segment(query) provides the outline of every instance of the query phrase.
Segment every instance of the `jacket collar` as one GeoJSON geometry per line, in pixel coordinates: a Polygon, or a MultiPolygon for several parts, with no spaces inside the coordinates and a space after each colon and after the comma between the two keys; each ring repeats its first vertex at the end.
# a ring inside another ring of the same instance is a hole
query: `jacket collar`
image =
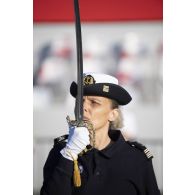
{"type": "Polygon", "coordinates": [[[120,130],[109,130],[109,137],[111,138],[112,142],[111,144],[104,149],[100,151],[99,152],[99,153],[108,158],[111,158],[114,154],[119,152],[126,142],[125,141],[124,137],[122,135],[120,130]]]}

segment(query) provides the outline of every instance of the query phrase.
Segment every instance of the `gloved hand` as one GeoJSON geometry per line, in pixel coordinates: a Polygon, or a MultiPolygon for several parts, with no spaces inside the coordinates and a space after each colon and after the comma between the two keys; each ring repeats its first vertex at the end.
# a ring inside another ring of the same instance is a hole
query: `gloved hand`
{"type": "Polygon", "coordinates": [[[86,146],[90,144],[90,140],[89,133],[88,129],[85,127],[78,127],[74,126],[69,128],[69,134],[68,141],[65,148],[61,150],[61,154],[66,158],[73,161],[73,157],[75,161],[78,157],[78,154],[82,152],[86,147],[86,146]]]}

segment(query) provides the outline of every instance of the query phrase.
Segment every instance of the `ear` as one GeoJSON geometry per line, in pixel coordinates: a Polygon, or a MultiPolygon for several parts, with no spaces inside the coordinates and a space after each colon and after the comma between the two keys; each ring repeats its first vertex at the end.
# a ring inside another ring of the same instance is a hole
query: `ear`
{"type": "Polygon", "coordinates": [[[109,114],[109,120],[110,122],[115,121],[119,114],[118,109],[114,108],[116,109],[112,109],[109,114]]]}

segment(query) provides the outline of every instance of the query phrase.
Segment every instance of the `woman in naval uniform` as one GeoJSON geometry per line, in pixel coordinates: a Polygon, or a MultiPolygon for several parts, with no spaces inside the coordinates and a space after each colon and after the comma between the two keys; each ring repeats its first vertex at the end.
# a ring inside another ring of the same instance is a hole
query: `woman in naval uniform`
{"type": "MultiPolygon", "coordinates": [[[[155,176],[152,163],[152,156],[144,146],[135,142],[130,142],[125,140],[121,133],[117,128],[118,121],[120,117],[119,106],[128,104],[132,99],[129,93],[118,84],[118,80],[110,75],[94,73],[86,73],[84,76],[84,95],[83,106],[84,124],[77,124],[70,121],[69,135],[62,136],[54,140],[54,146],[50,152],[44,167],[44,178],[43,185],[41,189],[41,195],[160,195],[155,176]]],[[[74,98],[77,94],[77,84],[73,82],[70,88],[70,93],[74,98]]]]}

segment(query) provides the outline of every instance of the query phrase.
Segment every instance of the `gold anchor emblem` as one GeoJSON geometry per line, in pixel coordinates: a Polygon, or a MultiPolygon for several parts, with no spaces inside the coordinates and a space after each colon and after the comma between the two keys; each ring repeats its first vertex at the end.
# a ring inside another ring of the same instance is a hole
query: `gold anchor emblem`
{"type": "Polygon", "coordinates": [[[84,77],[83,80],[83,85],[88,85],[95,84],[95,79],[90,75],[88,75],[84,77]]]}

